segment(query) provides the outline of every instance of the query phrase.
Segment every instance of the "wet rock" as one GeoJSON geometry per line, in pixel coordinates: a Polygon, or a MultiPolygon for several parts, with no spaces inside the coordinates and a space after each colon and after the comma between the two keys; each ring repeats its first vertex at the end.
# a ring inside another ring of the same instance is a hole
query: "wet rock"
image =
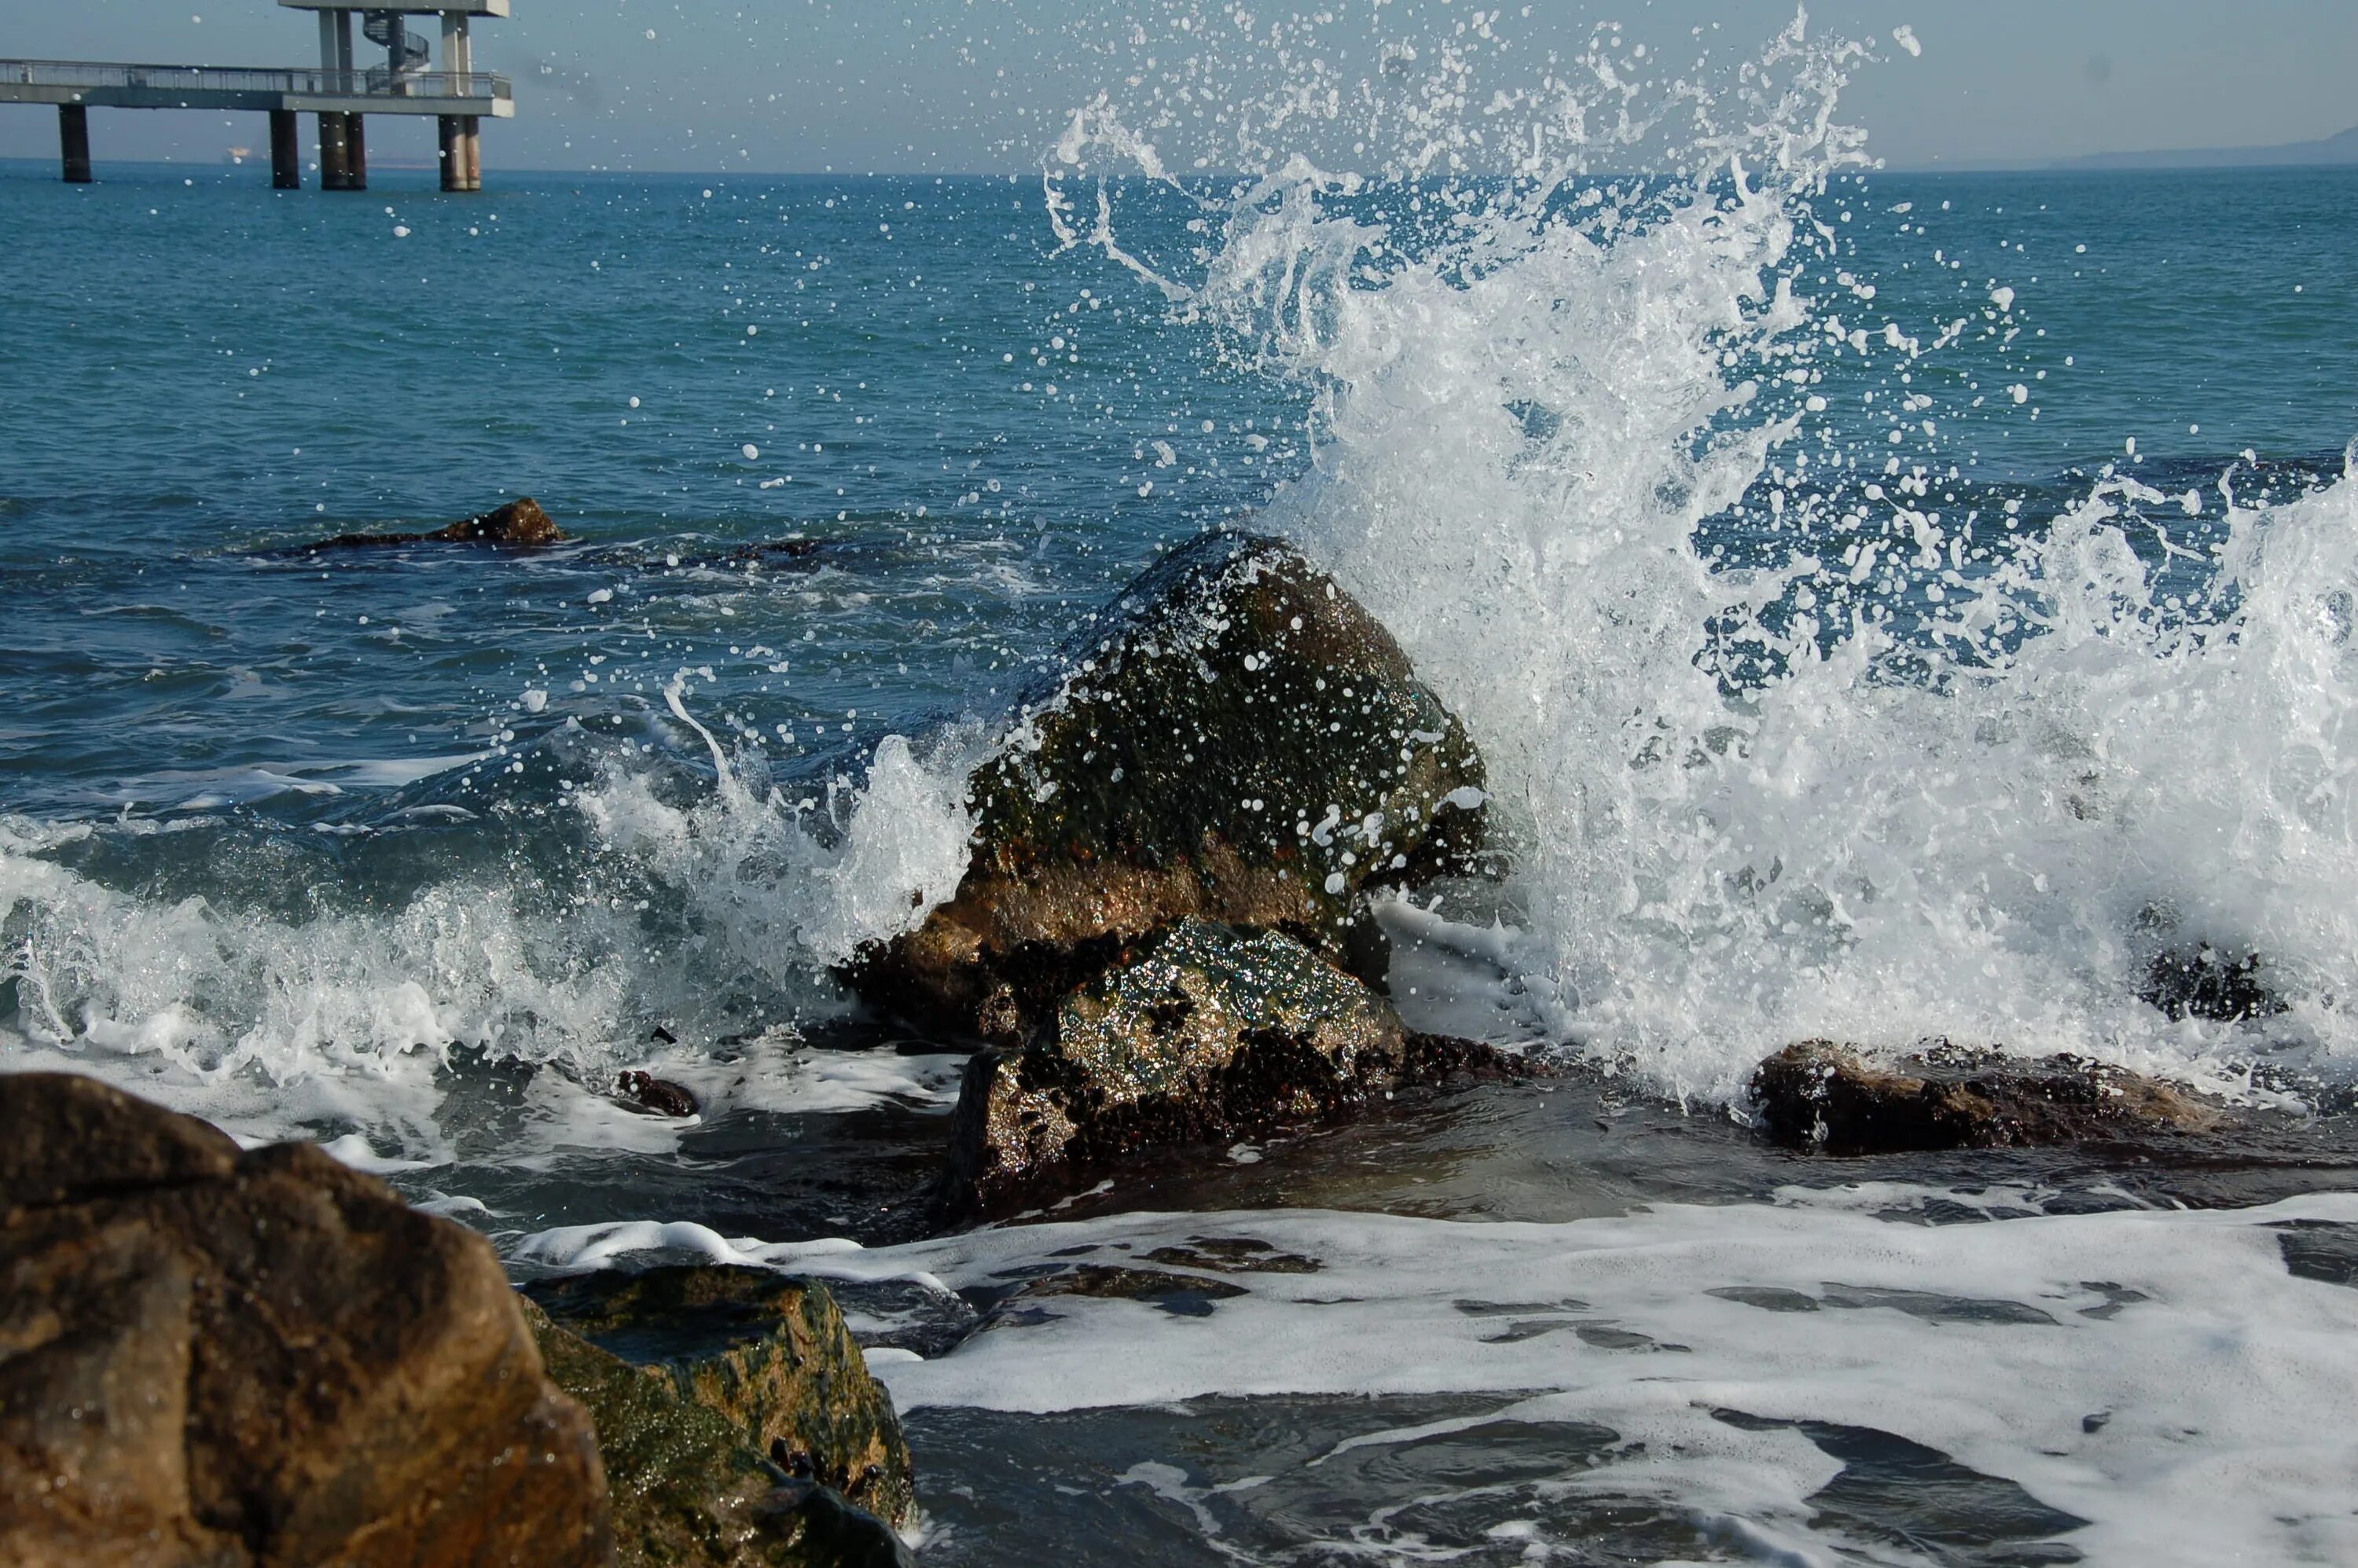
{"type": "Polygon", "coordinates": [[[344,534],[297,547],[300,552],[395,546],[431,543],[482,544],[512,547],[532,547],[565,542],[568,538],[533,498],[527,496],[432,532],[344,534]]]}
{"type": "Polygon", "coordinates": [[[759,542],[733,546],[721,558],[731,564],[758,566],[784,562],[808,562],[826,547],[827,541],[803,537],[790,537],[783,539],[759,542]]]}
{"type": "Polygon", "coordinates": [[[2149,964],[2139,997],[2175,1021],[2190,1017],[2230,1022],[2273,1016],[2287,1011],[2287,1004],[2265,980],[2263,961],[2256,953],[2235,958],[2205,945],[2195,948],[2169,948],[2156,955],[2149,964]]]}
{"type": "Polygon", "coordinates": [[[1033,1046],[983,1051],[969,1063],[953,1123],[951,1162],[937,1200],[946,1218],[1001,1210],[1155,1147],[1219,1141],[1334,1119],[1409,1081],[1478,1060],[1501,1074],[1516,1071],[1501,1054],[1476,1044],[1411,1035],[1384,999],[1289,935],[1185,919],[1123,949],[1096,979],[1072,990],[1033,1046]]]}
{"type": "Polygon", "coordinates": [[[762,1532],[800,1556],[785,1559],[817,1568],[913,1568],[915,1560],[895,1534],[872,1515],[852,1505],[833,1489],[808,1479],[795,1479],[775,1487],[756,1503],[753,1515],[762,1532]]]}
{"type": "Polygon", "coordinates": [[[2205,1130],[2219,1122],[2220,1113],[2180,1088],[2120,1069],[2066,1055],[2027,1060],[1942,1048],[1888,1068],[1874,1065],[1847,1047],[1816,1040],[1790,1046],[1758,1067],[1750,1084],[1761,1129],[1772,1141],[1797,1150],[1842,1155],[1970,1148],[2021,1147],[2205,1130]]]}
{"type": "Polygon", "coordinates": [[[789,1476],[817,1480],[892,1523],[905,1522],[915,1504],[911,1462],[889,1394],[874,1380],[829,1292],[820,1283],[752,1268],[695,1264],[632,1273],[605,1272],[536,1282],[526,1291],[554,1320],[592,1344],[668,1380],[677,1394],[721,1415],[743,1441],[789,1476]]]}
{"type": "Polygon", "coordinates": [[[244,1152],[213,1129],[70,1075],[24,1074],[0,1079],[0,1558],[11,1563],[597,1564],[611,1556],[606,1486],[586,1412],[553,1387],[492,1248],[464,1227],[413,1211],[393,1191],[305,1144],[244,1152]]]}
{"type": "Polygon", "coordinates": [[[1013,1046],[1044,1026],[1074,987],[1090,978],[1124,942],[1185,918],[1280,931],[1366,975],[1381,976],[1381,938],[1364,908],[1365,891],[1464,868],[1484,839],[1484,766],[1460,723],[1418,679],[1392,636],[1325,576],[1276,541],[1220,532],[1178,548],[1098,615],[1055,688],[1039,693],[1001,753],[972,775],[975,850],[957,895],[912,933],[855,963],[850,979],[879,1004],[1013,1046]]]}
{"type": "Polygon", "coordinates": [[[678,1084],[657,1078],[644,1071],[631,1070],[620,1074],[617,1082],[618,1091],[626,1098],[643,1108],[664,1116],[687,1118],[699,1115],[700,1107],[693,1093],[678,1084]]]}
{"type": "Polygon", "coordinates": [[[614,1502],[614,1561],[620,1568],[709,1568],[757,1564],[785,1568],[866,1568],[871,1563],[898,1568],[913,1561],[887,1525],[816,1482],[790,1476],[758,1452],[739,1422],[687,1394],[665,1367],[638,1364],[592,1344],[528,1303],[526,1309],[551,1377],[590,1411],[614,1502]]]}
{"type": "Polygon", "coordinates": [[[1056,1315],[1036,1304],[1063,1296],[1137,1301],[1176,1316],[1209,1317],[1218,1302],[1246,1295],[1246,1289],[1228,1281],[1130,1266],[1076,1263],[1027,1268],[1008,1281],[959,1292],[981,1316],[980,1327],[988,1329],[1007,1325],[1023,1325],[1056,1315]]]}

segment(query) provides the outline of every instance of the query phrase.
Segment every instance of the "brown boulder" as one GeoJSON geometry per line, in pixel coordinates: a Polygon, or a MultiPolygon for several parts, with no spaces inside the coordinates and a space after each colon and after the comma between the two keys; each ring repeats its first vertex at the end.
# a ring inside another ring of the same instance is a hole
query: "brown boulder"
{"type": "Polygon", "coordinates": [[[1329,578],[1276,540],[1215,532],[1174,550],[1097,617],[1052,684],[1032,695],[1000,752],[971,775],[976,842],[957,893],[913,932],[860,957],[849,978],[878,1004],[1005,1045],[1022,1044],[1125,942],[1188,918],[1283,932],[1356,972],[1380,978],[1382,940],[1366,909],[1365,892],[1464,867],[1484,841],[1484,767],[1459,722],[1418,678],[1393,637],[1329,578]]]}
{"type": "Polygon", "coordinates": [[[379,547],[431,543],[473,543],[514,547],[530,547],[566,542],[568,537],[535,501],[528,496],[431,532],[344,534],[299,546],[300,551],[379,547]]]}
{"type": "Polygon", "coordinates": [[[1762,1063],[1750,1080],[1758,1126],[1771,1141],[1799,1151],[1841,1155],[1982,1148],[2024,1147],[2204,1130],[2217,1124],[2220,1114],[2180,1088],[2125,1070],[2068,1055],[2023,1060],[1943,1046],[1888,1067],[1877,1066],[1848,1048],[1823,1040],[1796,1044],[1762,1063]]]}
{"type": "Polygon", "coordinates": [[[216,1130],[72,1075],[25,1074],[0,1080],[0,1560],[12,1563],[280,1565],[603,1564],[611,1555],[604,1479],[587,1414],[553,1387],[489,1243],[460,1227],[413,1211],[389,1189],[304,1144],[243,1152],[216,1130]]]}

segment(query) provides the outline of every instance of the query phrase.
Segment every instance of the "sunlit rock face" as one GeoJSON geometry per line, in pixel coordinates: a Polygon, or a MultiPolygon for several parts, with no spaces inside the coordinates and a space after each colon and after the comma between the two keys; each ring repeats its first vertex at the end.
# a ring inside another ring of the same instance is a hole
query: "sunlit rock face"
{"type": "Polygon", "coordinates": [[[1482,848],[1484,765],[1459,721],[1416,676],[1393,637],[1327,577],[1275,540],[1216,532],[1175,550],[1095,618],[1056,685],[1026,708],[1001,751],[970,780],[978,836],[958,894],[911,932],[854,966],[855,983],[885,1006],[1004,1044],[1029,1039],[1121,941],[1188,918],[1287,933],[1313,951],[1363,972],[1380,973],[1363,894],[1463,867],[1482,848]]]}
{"type": "Polygon", "coordinates": [[[11,1563],[542,1564],[589,1568],[613,1561],[607,1486],[588,1413],[552,1384],[490,1243],[459,1225],[413,1210],[389,1188],[305,1143],[244,1151],[220,1130],[76,1075],[13,1074],[0,1100],[0,1560],[11,1563]]]}

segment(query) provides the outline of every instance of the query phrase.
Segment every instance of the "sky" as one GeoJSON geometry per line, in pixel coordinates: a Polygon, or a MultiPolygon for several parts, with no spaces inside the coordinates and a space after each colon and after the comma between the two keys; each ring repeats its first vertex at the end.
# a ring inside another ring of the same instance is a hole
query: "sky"
{"type": "MultiPolygon", "coordinates": [[[[1178,82],[1207,48],[1232,73],[1281,68],[1233,48],[1239,9],[1260,27],[1302,16],[1297,57],[1324,59],[1347,81],[1375,62],[1378,44],[1443,38],[1467,26],[1487,33],[1499,81],[1543,75],[1548,57],[1576,58],[1601,21],[1621,21],[1623,53],[1641,43],[1682,70],[1706,49],[1723,67],[1750,57],[1794,15],[1782,0],[1511,0],[1487,6],[1460,0],[514,0],[514,18],[476,23],[476,68],[515,77],[518,117],[485,126],[487,168],[663,171],[1011,172],[1034,169],[1074,109],[1095,95],[1178,82]]],[[[1874,40],[1879,59],[1855,70],[1840,117],[1869,132],[1869,149],[1893,168],[2028,167],[2095,152],[2277,144],[2324,137],[2358,124],[2358,3],[2337,0],[1819,0],[1808,7],[1811,34],[1874,40]],[[1893,42],[1902,27],[1920,53],[1893,42]]],[[[317,64],[314,19],[265,0],[0,0],[0,58],[257,65],[317,64]]],[[[96,110],[92,124],[95,157],[221,163],[231,146],[266,146],[260,115],[96,110]]],[[[56,116],[44,107],[0,104],[0,157],[56,157],[56,116]]],[[[432,162],[433,122],[384,117],[370,124],[372,163],[432,162]]],[[[411,27],[439,43],[436,19],[421,16],[411,27]]]]}

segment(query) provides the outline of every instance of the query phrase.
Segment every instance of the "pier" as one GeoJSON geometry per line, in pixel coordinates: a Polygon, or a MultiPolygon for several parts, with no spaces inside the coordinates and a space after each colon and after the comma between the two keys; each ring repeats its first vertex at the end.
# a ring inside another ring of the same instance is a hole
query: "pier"
{"type": "Polygon", "coordinates": [[[475,191],[481,186],[481,122],[514,114],[513,90],[507,76],[473,70],[471,25],[475,17],[507,17],[510,0],[405,6],[356,6],[326,0],[277,0],[282,7],[317,13],[319,67],[285,69],[0,59],[0,103],[54,104],[59,112],[62,178],[86,184],[93,178],[89,110],[95,108],[261,112],[268,116],[273,186],[290,190],[302,187],[299,114],[315,114],[320,189],[358,191],[367,188],[366,116],[377,114],[437,116],[441,184],[445,191],[475,191]],[[429,40],[405,25],[410,16],[440,17],[440,59],[436,63],[429,40]],[[384,63],[371,63],[356,55],[356,46],[384,49],[384,63]]]}

